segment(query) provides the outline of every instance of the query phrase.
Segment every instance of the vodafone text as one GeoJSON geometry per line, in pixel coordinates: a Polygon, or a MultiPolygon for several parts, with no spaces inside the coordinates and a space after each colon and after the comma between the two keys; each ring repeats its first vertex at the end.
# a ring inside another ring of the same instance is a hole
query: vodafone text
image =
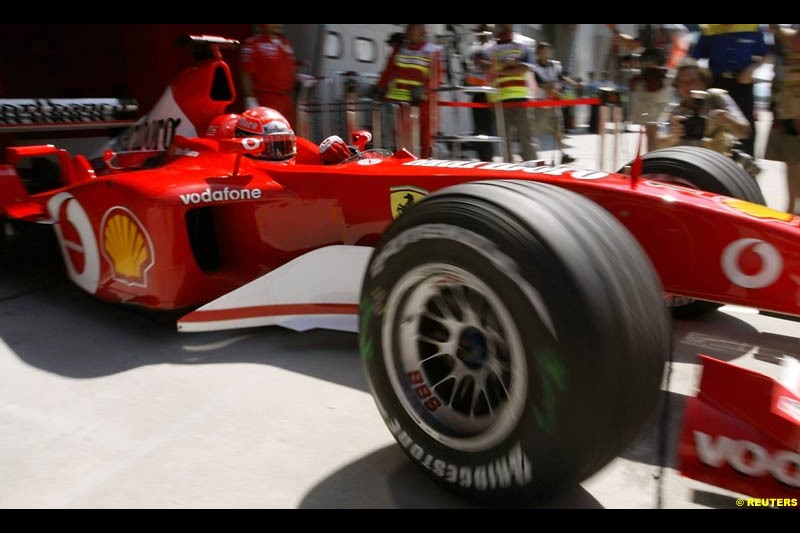
{"type": "Polygon", "coordinates": [[[214,189],[208,188],[204,191],[200,193],[194,193],[180,194],[179,197],[184,205],[242,200],[259,199],[263,196],[261,189],[233,189],[226,187],[223,189],[214,189]]]}
{"type": "Polygon", "coordinates": [[[698,431],[694,431],[694,440],[699,460],[704,464],[718,468],[727,462],[733,469],[742,474],[753,477],[759,477],[769,474],[778,481],[791,487],[800,487],[800,454],[787,450],[777,450],[772,453],[763,447],[751,442],[742,440],[735,440],[722,436],[714,437],[698,431]]]}

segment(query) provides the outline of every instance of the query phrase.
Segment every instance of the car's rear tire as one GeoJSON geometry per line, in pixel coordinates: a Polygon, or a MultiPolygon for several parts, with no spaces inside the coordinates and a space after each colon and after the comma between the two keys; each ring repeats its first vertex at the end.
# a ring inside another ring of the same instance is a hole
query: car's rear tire
{"type": "Polygon", "coordinates": [[[463,184],[440,191],[411,208],[390,226],[373,253],[363,284],[359,341],[364,367],[375,401],[392,434],[412,461],[443,486],[471,500],[508,503],[552,496],[586,479],[623,451],[650,420],[658,405],[662,375],[671,350],[672,333],[656,272],[635,240],[619,222],[592,201],[567,190],[529,181],[494,181],[463,184]]]}
{"type": "MultiPolygon", "coordinates": [[[[767,205],[757,182],[742,166],[724,155],[706,148],[689,146],[680,146],[655,150],[642,156],[643,168],[643,176],[679,184],[759,204],[767,205]]],[[[723,304],[670,295],[665,295],[665,301],[675,318],[694,318],[715,311],[723,304]]]]}

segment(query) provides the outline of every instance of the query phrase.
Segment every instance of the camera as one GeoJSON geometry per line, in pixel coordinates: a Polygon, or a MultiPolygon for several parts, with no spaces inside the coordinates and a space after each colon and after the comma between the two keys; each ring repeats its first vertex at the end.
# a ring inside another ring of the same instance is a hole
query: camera
{"type": "Polygon", "coordinates": [[[601,105],[605,106],[616,105],[621,105],[621,94],[618,90],[613,87],[607,87],[606,86],[598,88],[598,96],[601,101],[601,105]]]}
{"type": "Polygon", "coordinates": [[[704,114],[704,104],[709,94],[707,91],[695,90],[691,90],[690,103],[689,107],[692,114],[686,117],[683,121],[684,133],[682,139],[698,141],[703,139],[705,135],[706,124],[707,118],[704,114]]]}

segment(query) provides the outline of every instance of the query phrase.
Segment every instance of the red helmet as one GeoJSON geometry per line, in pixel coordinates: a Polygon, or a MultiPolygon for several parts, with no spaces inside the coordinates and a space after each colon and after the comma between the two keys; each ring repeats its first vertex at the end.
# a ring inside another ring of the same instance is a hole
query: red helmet
{"type": "Polygon", "coordinates": [[[352,156],[349,148],[342,138],[337,135],[332,135],[322,141],[319,148],[322,161],[325,164],[335,164],[340,163],[352,156]]]}
{"type": "Polygon", "coordinates": [[[235,130],[241,115],[231,113],[220,115],[213,119],[206,132],[205,137],[218,140],[225,139],[230,139],[235,137],[235,130]]]}
{"type": "Polygon", "coordinates": [[[264,150],[254,157],[271,161],[287,161],[296,155],[296,137],[288,121],[276,110],[266,107],[255,107],[243,112],[235,128],[235,137],[261,137],[264,142],[264,150]]]}

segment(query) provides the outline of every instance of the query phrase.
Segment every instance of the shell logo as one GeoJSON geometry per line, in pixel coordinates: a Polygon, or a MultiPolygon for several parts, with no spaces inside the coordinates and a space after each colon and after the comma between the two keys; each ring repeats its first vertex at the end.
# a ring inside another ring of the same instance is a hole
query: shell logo
{"type": "Polygon", "coordinates": [[[154,265],[154,254],[151,239],[133,213],[122,207],[114,207],[105,214],[101,227],[102,249],[103,254],[110,264],[112,269],[112,276],[115,280],[131,285],[145,287],[147,284],[146,273],[154,265]]]}

